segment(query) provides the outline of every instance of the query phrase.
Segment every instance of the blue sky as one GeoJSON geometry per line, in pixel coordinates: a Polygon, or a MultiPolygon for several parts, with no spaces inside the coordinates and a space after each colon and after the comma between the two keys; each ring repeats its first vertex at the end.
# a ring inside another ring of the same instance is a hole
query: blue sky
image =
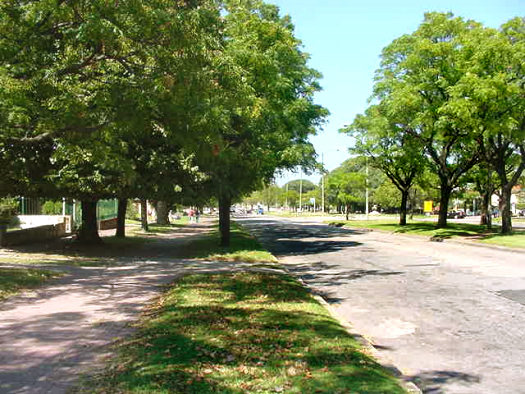
{"type": "MultiPolygon", "coordinates": [[[[321,83],[323,90],[316,97],[316,102],[330,109],[331,115],[323,130],[311,139],[319,155],[324,154],[325,166],[331,171],[349,157],[348,150],[352,142],[348,136],[338,133],[338,129],[352,122],[355,115],[364,111],[372,91],[374,72],[379,66],[381,50],[397,37],[413,32],[423,20],[424,13],[430,11],[451,12],[466,19],[472,19],[491,27],[497,27],[513,17],[525,15],[525,0],[389,0],[267,0],[267,2],[275,4],[281,9],[281,13],[290,15],[295,26],[296,35],[303,43],[303,50],[311,55],[310,66],[324,74],[321,83]]],[[[281,185],[291,179],[297,179],[299,174],[287,174],[276,182],[281,185]]],[[[316,182],[320,177],[316,175],[308,178],[316,182]]]]}

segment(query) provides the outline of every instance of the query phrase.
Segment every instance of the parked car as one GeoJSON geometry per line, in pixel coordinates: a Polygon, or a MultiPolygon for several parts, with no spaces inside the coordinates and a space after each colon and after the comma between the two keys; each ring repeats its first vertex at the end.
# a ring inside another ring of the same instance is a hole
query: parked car
{"type": "Polygon", "coordinates": [[[447,218],[456,219],[462,219],[466,217],[466,216],[465,212],[461,211],[451,211],[447,213],[447,218]]]}

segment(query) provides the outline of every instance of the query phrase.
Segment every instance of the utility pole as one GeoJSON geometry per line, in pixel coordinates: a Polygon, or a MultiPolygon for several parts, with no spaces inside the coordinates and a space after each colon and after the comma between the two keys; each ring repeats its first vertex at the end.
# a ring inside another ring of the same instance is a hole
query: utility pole
{"type": "Polygon", "coordinates": [[[288,200],[288,195],[289,185],[287,182],[286,187],[285,202],[285,206],[289,211],[288,200]]]}
{"type": "Polygon", "coordinates": [[[325,199],[324,180],[324,153],[322,153],[321,156],[322,161],[321,178],[322,197],[322,212],[324,215],[325,209],[325,199]]]}
{"type": "Polygon", "coordinates": [[[369,220],[369,200],[368,181],[368,177],[369,173],[368,168],[368,161],[366,157],[365,159],[365,169],[366,173],[365,184],[366,189],[365,190],[365,204],[366,220],[369,220]]]}
{"type": "Polygon", "coordinates": [[[300,170],[300,191],[299,208],[299,212],[302,212],[302,167],[300,170]]]}

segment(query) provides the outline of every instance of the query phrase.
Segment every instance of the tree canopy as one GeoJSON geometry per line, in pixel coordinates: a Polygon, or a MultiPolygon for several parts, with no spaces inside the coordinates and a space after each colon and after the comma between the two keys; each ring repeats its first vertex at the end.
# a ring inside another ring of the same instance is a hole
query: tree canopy
{"type": "MultiPolygon", "coordinates": [[[[278,8],[259,1],[212,1],[175,2],[130,0],[125,2],[48,0],[39,2],[6,2],[0,7],[0,163],[7,171],[0,181],[0,195],[64,196],[81,199],[86,213],[97,199],[109,197],[171,200],[178,193],[200,200],[215,197],[221,202],[222,243],[228,244],[229,223],[227,216],[232,199],[250,192],[280,169],[314,166],[315,152],[308,140],[328,112],[313,102],[313,95],[318,89],[319,73],[307,66],[308,56],[302,52],[289,17],[280,17],[278,8]]],[[[85,234],[87,239],[96,240],[98,236],[91,217],[83,225],[92,229],[85,234]]]]}

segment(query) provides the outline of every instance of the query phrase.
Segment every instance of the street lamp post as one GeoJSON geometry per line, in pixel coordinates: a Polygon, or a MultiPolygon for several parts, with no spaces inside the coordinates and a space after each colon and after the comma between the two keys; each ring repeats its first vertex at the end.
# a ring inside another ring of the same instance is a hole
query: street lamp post
{"type": "Polygon", "coordinates": [[[302,213],[302,167],[300,170],[300,189],[299,208],[299,212],[302,213]]]}
{"type": "Polygon", "coordinates": [[[321,179],[322,197],[322,214],[324,214],[325,210],[325,199],[324,180],[324,153],[322,153],[321,156],[322,162],[321,175],[321,179]]]}
{"type": "Polygon", "coordinates": [[[366,157],[365,158],[365,170],[366,174],[365,183],[365,204],[366,220],[369,220],[369,199],[368,180],[369,171],[368,168],[368,161],[366,157]]]}
{"type": "Polygon", "coordinates": [[[287,182],[286,184],[286,188],[285,201],[285,205],[286,209],[290,210],[288,204],[288,196],[289,186],[287,182]]]}

